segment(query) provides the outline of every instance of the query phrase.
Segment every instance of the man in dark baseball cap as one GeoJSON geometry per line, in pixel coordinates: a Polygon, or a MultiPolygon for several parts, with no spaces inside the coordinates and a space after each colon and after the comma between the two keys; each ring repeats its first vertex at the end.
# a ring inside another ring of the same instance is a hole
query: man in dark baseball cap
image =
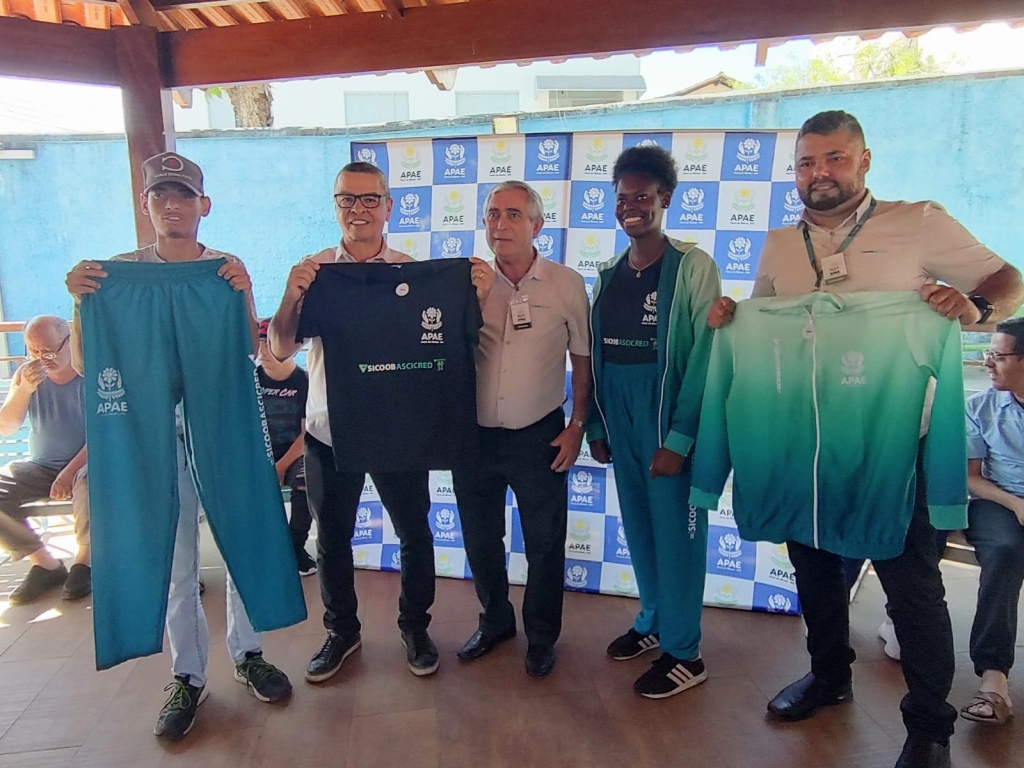
{"type": "Polygon", "coordinates": [[[165,152],[147,159],[143,164],[144,193],[148,193],[155,185],[171,182],[180,184],[187,188],[199,197],[205,196],[203,189],[203,175],[199,166],[183,156],[173,152],[165,152]]]}

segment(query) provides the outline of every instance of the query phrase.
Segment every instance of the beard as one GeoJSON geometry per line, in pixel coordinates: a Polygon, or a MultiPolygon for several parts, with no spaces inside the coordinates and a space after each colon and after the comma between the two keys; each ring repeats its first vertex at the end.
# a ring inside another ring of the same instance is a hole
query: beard
{"type": "Polygon", "coordinates": [[[861,186],[856,187],[843,185],[833,182],[819,190],[815,191],[815,184],[806,189],[798,188],[798,193],[802,201],[807,208],[817,211],[828,211],[836,208],[859,195],[862,190],[861,186]]]}

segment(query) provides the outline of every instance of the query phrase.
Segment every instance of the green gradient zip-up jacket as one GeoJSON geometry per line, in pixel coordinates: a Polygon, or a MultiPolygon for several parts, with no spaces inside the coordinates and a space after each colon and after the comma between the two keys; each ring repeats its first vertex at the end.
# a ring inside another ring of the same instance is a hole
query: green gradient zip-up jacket
{"type": "Polygon", "coordinates": [[[733,322],[715,335],[692,473],[691,505],[714,509],[732,467],[733,471],[733,507],[739,532],[745,540],[794,541],[849,557],[887,559],[901,555],[913,511],[920,422],[930,376],[938,379],[924,451],[925,480],[931,521],[938,529],[958,529],[967,526],[966,438],[960,325],[937,314],[914,292],[867,292],[846,294],[815,293],[797,297],[753,299],[739,303],[733,322]]]}
{"type": "MultiPolygon", "coordinates": [[[[721,295],[721,281],[718,267],[709,255],[694,245],[670,239],[664,255],[658,287],[657,352],[661,378],[659,434],[662,446],[684,456],[689,453],[696,437],[708,361],[714,332],[707,326],[706,317],[711,306],[721,295]]],[[[594,287],[591,314],[591,360],[594,384],[594,394],[588,419],[587,437],[590,441],[607,438],[607,427],[600,404],[603,364],[599,301],[602,283],[611,279],[617,265],[628,253],[628,249],[600,266],[594,287]]]]}

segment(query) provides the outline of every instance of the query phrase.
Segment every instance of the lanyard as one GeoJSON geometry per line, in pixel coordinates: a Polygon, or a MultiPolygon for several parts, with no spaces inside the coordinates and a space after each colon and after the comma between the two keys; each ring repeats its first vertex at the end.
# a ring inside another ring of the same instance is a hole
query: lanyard
{"type": "MultiPolygon", "coordinates": [[[[822,272],[817,260],[808,230],[809,226],[805,221],[801,229],[809,261],[816,275],[815,291],[821,290],[822,272]]],[[[876,200],[872,199],[866,210],[839,246],[836,253],[843,253],[848,247],[870,217],[876,206],[876,200]]]]}

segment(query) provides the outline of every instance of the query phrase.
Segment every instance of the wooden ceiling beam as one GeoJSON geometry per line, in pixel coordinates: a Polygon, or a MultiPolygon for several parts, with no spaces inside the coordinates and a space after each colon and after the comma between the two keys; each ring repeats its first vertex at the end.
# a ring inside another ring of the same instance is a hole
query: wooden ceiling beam
{"type": "Polygon", "coordinates": [[[89,3],[83,3],[86,26],[99,29],[109,29],[110,25],[110,8],[104,5],[89,3]]]}
{"type": "Polygon", "coordinates": [[[117,0],[118,5],[132,25],[148,26],[160,30],[167,30],[168,26],[160,17],[149,0],[117,0]]]}
{"type": "Polygon", "coordinates": [[[309,16],[295,0],[269,0],[271,5],[286,19],[300,19],[309,18],[309,16]]]}
{"type": "Polygon", "coordinates": [[[385,12],[390,19],[397,19],[403,17],[404,9],[399,6],[396,0],[378,0],[383,6],[385,12]]]}
{"type": "Polygon", "coordinates": [[[660,0],[646,0],[643,14],[620,0],[559,0],[559,17],[573,19],[572,25],[530,23],[532,19],[551,17],[551,0],[476,0],[470,2],[406,9],[400,21],[379,13],[353,13],[320,18],[172,33],[163,37],[170,69],[165,73],[170,86],[189,86],[375,72],[418,70],[440,67],[612,53],[781,38],[808,37],[921,26],[974,23],[1024,17],[1020,0],[862,0],[856,3],[822,2],[818,0],[776,0],[767,15],[760,0],[721,0],[714,4],[660,0]]]}
{"type": "Polygon", "coordinates": [[[90,29],[73,25],[43,24],[31,20],[0,17],[0,76],[10,76],[114,86],[118,85],[119,78],[112,31],[90,29]]]}
{"type": "Polygon", "coordinates": [[[176,23],[186,31],[204,29],[209,27],[201,17],[194,11],[190,9],[177,8],[166,12],[176,23]]]}
{"type": "Polygon", "coordinates": [[[311,0],[314,6],[325,16],[336,16],[346,13],[346,9],[336,0],[311,0]]]}
{"type": "Polygon", "coordinates": [[[276,20],[260,5],[257,3],[249,2],[235,5],[235,9],[251,24],[262,24],[276,20]]]}
{"type": "Polygon", "coordinates": [[[33,0],[33,15],[37,21],[53,23],[60,23],[63,17],[61,11],[60,0],[33,0]]]}
{"type": "Polygon", "coordinates": [[[208,19],[213,25],[218,27],[231,26],[238,24],[238,22],[228,11],[225,7],[217,6],[206,6],[197,9],[199,14],[208,19]]]}

